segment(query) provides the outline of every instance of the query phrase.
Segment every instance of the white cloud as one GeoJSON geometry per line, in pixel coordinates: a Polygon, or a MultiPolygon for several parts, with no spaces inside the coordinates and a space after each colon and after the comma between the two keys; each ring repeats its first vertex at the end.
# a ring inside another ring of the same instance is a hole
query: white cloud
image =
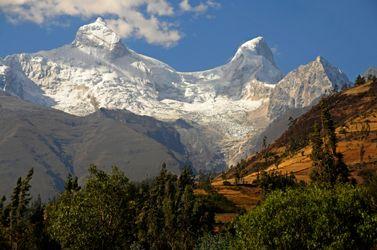
{"type": "MultiPolygon", "coordinates": [[[[133,36],[141,39],[145,39],[148,43],[169,46],[173,45],[181,39],[181,33],[174,23],[173,17],[175,13],[173,5],[167,0],[0,0],[0,11],[7,16],[9,21],[13,22],[26,21],[33,22],[42,25],[53,22],[55,18],[63,16],[74,16],[82,18],[91,18],[99,16],[109,16],[107,23],[123,37],[127,38],[133,36]]],[[[214,8],[219,5],[213,0],[208,0],[195,6],[191,6],[187,0],[183,0],[179,6],[181,10],[186,11],[200,13],[206,12],[210,8],[214,8]]]]}
{"type": "Polygon", "coordinates": [[[155,14],[162,16],[164,15],[169,16],[174,14],[174,12],[172,6],[168,4],[165,0],[158,0],[151,2],[147,5],[147,9],[148,13],[155,14]]]}
{"type": "Polygon", "coordinates": [[[179,5],[181,10],[187,12],[203,13],[207,11],[210,8],[217,8],[221,5],[213,0],[208,0],[205,2],[199,3],[198,5],[194,6],[191,5],[189,1],[190,0],[182,0],[179,5]]]}
{"type": "Polygon", "coordinates": [[[130,37],[133,31],[133,27],[123,20],[119,18],[117,19],[107,19],[106,22],[108,25],[110,27],[118,34],[122,37],[130,37]]]}

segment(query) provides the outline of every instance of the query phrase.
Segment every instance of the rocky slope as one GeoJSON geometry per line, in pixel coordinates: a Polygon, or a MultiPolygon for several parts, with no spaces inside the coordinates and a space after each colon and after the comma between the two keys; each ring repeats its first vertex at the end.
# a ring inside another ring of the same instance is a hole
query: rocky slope
{"type": "Polygon", "coordinates": [[[109,28],[104,20],[100,18],[93,23],[83,26],[78,30],[75,40],[70,44],[57,49],[30,54],[23,54],[8,56],[0,60],[0,87],[5,91],[37,104],[55,108],[75,115],[84,116],[94,112],[100,108],[115,109],[125,109],[140,115],[146,115],[175,124],[183,143],[188,150],[188,156],[197,169],[207,169],[220,168],[238,161],[250,148],[246,146],[260,134],[273,120],[290,108],[302,108],[311,105],[320,96],[332,90],[349,84],[347,77],[339,70],[320,57],[284,77],[274,61],[272,52],[262,37],[258,37],[243,44],[228,63],[213,69],[200,72],[178,72],[171,67],[155,59],[141,55],[129,49],[121,42],[120,37],[109,28]]]}

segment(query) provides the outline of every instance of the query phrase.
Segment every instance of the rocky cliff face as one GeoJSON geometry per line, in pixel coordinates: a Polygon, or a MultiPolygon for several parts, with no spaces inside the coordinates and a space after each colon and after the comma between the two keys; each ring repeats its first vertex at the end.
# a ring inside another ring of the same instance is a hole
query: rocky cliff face
{"type": "Polygon", "coordinates": [[[333,66],[322,57],[318,57],[314,60],[306,65],[301,66],[297,69],[291,72],[278,83],[272,92],[270,98],[269,110],[269,115],[271,118],[275,118],[289,109],[294,109],[306,107],[311,105],[323,95],[330,92],[340,90],[343,88],[351,85],[346,75],[339,69],[333,66]]]}

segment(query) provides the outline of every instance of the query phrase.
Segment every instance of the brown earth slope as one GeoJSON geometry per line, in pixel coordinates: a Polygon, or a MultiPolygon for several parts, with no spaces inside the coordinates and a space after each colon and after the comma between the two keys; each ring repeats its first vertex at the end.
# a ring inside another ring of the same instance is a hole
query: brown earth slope
{"type": "MultiPolygon", "coordinates": [[[[350,170],[352,176],[358,183],[362,183],[366,176],[371,172],[377,172],[377,81],[370,80],[365,84],[347,89],[339,93],[333,94],[323,99],[329,107],[335,123],[338,143],[337,150],[344,155],[344,159],[350,170]]],[[[263,169],[270,171],[277,169],[283,173],[288,172],[293,172],[298,180],[309,181],[309,175],[312,163],[310,158],[311,150],[309,143],[309,137],[314,123],[319,121],[320,117],[320,106],[316,105],[306,113],[294,120],[289,128],[272,144],[260,152],[252,155],[238,165],[241,169],[241,182],[244,184],[251,184],[257,177],[259,171],[263,169]],[[270,157],[264,157],[266,152],[270,153],[270,157]]],[[[255,188],[251,188],[247,195],[252,196],[250,199],[244,197],[245,193],[238,192],[238,194],[233,193],[234,185],[230,186],[224,186],[224,180],[235,185],[235,179],[236,167],[219,176],[213,181],[212,185],[228,198],[232,200],[241,207],[250,209],[254,206],[247,206],[251,200],[255,201],[260,199],[259,193],[255,188]]]]}

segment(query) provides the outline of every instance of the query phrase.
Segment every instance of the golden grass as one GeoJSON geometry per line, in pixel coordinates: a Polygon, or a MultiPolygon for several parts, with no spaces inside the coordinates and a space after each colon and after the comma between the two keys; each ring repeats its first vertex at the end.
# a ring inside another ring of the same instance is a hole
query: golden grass
{"type": "MultiPolygon", "coordinates": [[[[337,128],[336,132],[338,139],[337,151],[344,155],[344,160],[350,168],[351,176],[359,183],[364,182],[359,174],[367,168],[377,172],[377,140],[377,110],[371,110],[351,119],[344,124],[343,128],[337,128]],[[361,169],[358,167],[361,160],[360,153],[362,146],[365,150],[363,160],[367,167],[361,169]],[[364,124],[368,123],[370,128],[370,132],[368,136],[362,137],[363,124],[364,124]],[[341,133],[346,130],[346,133],[341,133]]],[[[222,182],[227,181],[234,184],[234,178],[223,180],[219,177],[212,182],[212,186],[221,194],[233,202],[239,207],[249,210],[255,207],[261,201],[261,190],[255,187],[237,186],[224,186],[222,182]]],[[[293,155],[286,156],[278,166],[272,165],[267,168],[267,172],[277,170],[283,173],[288,173],[293,172],[298,180],[309,182],[309,177],[311,169],[312,163],[310,156],[311,152],[311,147],[307,146],[293,155]]],[[[369,90],[369,84],[350,89],[345,91],[344,94],[349,95],[355,95],[369,90]]],[[[227,222],[233,219],[236,214],[220,214],[216,216],[218,221],[227,222]]],[[[250,184],[257,178],[257,173],[252,173],[243,177],[244,182],[250,184]]],[[[286,149],[283,147],[273,149],[273,152],[281,155],[286,149]]]]}
{"type": "Polygon", "coordinates": [[[237,206],[246,210],[249,210],[253,208],[260,202],[261,198],[261,191],[260,189],[255,187],[233,186],[216,186],[216,191],[220,194],[224,196],[231,201],[237,206]]]}
{"type": "Polygon", "coordinates": [[[364,84],[359,86],[353,87],[349,89],[345,90],[343,94],[348,95],[355,95],[363,93],[369,90],[370,88],[370,83],[366,83],[368,84],[364,84]]]}

